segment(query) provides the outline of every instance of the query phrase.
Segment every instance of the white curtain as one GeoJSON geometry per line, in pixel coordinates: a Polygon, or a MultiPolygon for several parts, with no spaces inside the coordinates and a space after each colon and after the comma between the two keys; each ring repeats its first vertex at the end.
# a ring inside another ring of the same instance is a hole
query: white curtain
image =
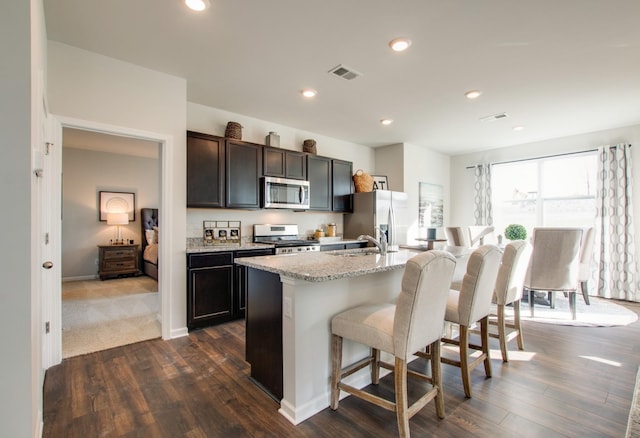
{"type": "Polygon", "coordinates": [[[475,225],[492,225],[493,223],[491,197],[491,164],[480,164],[475,166],[474,170],[475,174],[474,194],[474,198],[475,210],[474,208],[475,225]]]}
{"type": "Polygon", "coordinates": [[[637,274],[635,252],[634,226],[632,218],[632,165],[630,145],[621,144],[614,146],[603,146],[598,148],[598,181],[596,197],[596,258],[598,262],[598,295],[608,298],[613,298],[634,301],[640,301],[637,274]]]}

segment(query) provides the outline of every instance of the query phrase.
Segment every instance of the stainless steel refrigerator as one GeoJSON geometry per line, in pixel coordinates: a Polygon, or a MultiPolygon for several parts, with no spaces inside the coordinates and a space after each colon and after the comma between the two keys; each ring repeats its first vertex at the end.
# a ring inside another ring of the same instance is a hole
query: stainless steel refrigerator
{"type": "Polygon", "coordinates": [[[344,238],[356,238],[360,235],[365,234],[380,240],[380,229],[386,233],[390,251],[397,251],[400,244],[406,244],[409,223],[408,204],[408,197],[407,193],[382,190],[377,190],[372,192],[358,193],[353,194],[353,213],[345,214],[343,218],[344,224],[344,238]]]}

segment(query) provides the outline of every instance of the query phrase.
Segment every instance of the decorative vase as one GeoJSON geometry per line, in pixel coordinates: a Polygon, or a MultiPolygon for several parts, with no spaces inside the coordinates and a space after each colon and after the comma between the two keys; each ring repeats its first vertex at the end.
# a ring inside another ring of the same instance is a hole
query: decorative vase
{"type": "Polygon", "coordinates": [[[242,126],[240,123],[231,121],[227,124],[225,132],[225,137],[238,140],[241,140],[242,136],[242,126]]]}
{"type": "Polygon", "coordinates": [[[306,152],[312,154],[317,154],[316,143],[316,141],[312,139],[308,139],[303,141],[303,152],[306,152]]]}
{"type": "Polygon", "coordinates": [[[279,147],[280,145],[280,136],[275,132],[269,132],[265,139],[265,144],[268,146],[275,147],[279,147]]]}

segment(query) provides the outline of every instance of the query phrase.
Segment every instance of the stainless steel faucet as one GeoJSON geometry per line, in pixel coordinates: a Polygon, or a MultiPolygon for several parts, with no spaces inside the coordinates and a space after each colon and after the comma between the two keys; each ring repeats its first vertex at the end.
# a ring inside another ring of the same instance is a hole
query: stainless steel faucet
{"type": "Polygon", "coordinates": [[[381,240],[379,241],[373,237],[369,235],[361,235],[357,237],[357,240],[366,240],[374,244],[378,249],[381,255],[387,255],[388,244],[387,240],[386,235],[382,229],[378,228],[380,232],[381,240]]]}

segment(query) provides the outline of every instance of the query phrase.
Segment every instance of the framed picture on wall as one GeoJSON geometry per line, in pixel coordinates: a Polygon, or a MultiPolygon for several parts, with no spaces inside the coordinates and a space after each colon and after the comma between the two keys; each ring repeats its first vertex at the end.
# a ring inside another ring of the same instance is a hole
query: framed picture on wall
{"type": "Polygon", "coordinates": [[[135,221],[135,194],[130,192],[117,192],[99,191],[99,221],[107,221],[107,213],[128,213],[130,222],[135,221]]]}

